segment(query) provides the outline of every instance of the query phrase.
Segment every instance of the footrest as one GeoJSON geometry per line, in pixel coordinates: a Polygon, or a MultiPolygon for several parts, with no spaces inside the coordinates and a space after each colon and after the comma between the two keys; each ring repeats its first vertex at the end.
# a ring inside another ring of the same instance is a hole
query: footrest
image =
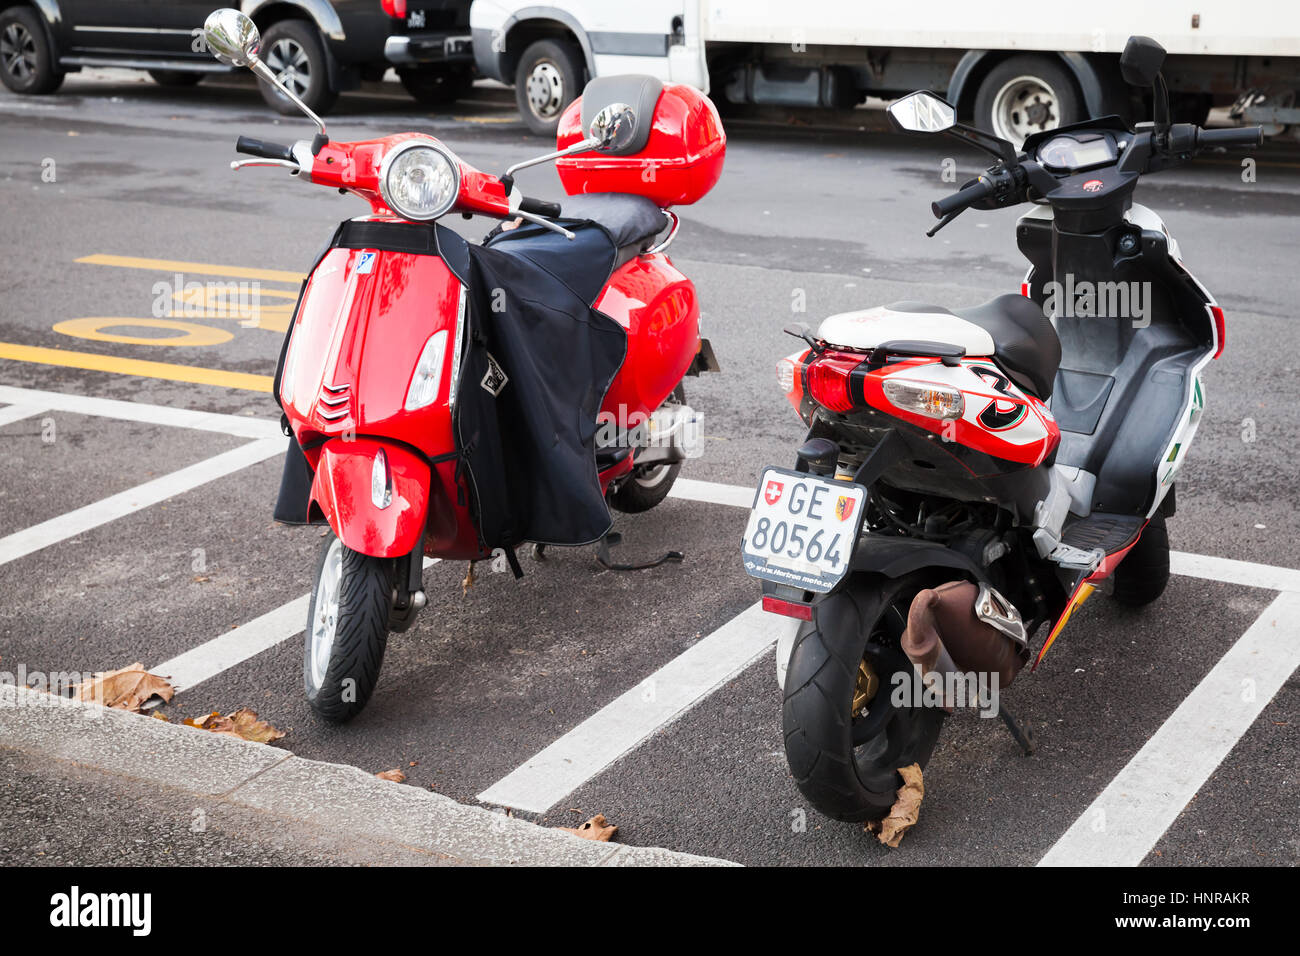
{"type": "Polygon", "coordinates": [[[1108,555],[1122,550],[1133,543],[1145,523],[1145,519],[1141,516],[1094,513],[1065,527],[1062,537],[1062,544],[1087,552],[1100,551],[1108,555]]]}

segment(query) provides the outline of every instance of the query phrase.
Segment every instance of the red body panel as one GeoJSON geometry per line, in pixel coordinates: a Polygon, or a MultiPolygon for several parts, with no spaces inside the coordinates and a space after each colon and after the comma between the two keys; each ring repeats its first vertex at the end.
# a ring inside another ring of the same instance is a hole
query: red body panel
{"type": "MultiPolygon", "coordinates": [[[[644,195],[664,207],[694,203],[710,191],[721,175],[725,157],[726,137],[714,104],[698,90],[682,84],[666,84],[655,108],[651,131],[644,150],[631,156],[609,156],[593,151],[559,159],[555,165],[567,194],[614,192],[644,195]]],[[[586,138],[581,122],[581,96],[563,112],[557,130],[557,149],[563,149],[586,138]]]]}
{"type": "Polygon", "coordinates": [[[319,508],[345,546],[355,551],[378,557],[398,557],[410,553],[422,539],[427,511],[430,468],[420,457],[401,445],[364,438],[349,441],[332,439],[320,448],[312,491],[312,501],[319,508]],[[391,502],[386,508],[378,508],[371,499],[371,475],[376,453],[383,448],[391,478],[391,502]]]}

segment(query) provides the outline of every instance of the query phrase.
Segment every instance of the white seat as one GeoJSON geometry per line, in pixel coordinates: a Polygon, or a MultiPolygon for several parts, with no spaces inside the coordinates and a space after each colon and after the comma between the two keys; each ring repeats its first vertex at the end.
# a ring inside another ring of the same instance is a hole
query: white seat
{"type": "Polygon", "coordinates": [[[972,322],[947,312],[898,311],[885,305],[870,309],[838,314],[826,318],[819,328],[817,337],[832,345],[866,351],[888,341],[927,341],[963,347],[970,356],[992,356],[996,345],[988,331],[972,322]]]}

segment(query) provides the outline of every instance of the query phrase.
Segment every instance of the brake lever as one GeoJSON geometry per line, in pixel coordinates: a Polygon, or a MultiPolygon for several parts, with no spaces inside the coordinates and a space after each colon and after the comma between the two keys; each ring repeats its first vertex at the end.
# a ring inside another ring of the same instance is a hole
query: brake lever
{"type": "Polygon", "coordinates": [[[946,215],[930,230],[924,234],[929,238],[933,238],[935,234],[959,216],[965,209],[965,207],[952,213],[946,215]]]}
{"type": "Polygon", "coordinates": [[[263,158],[245,160],[231,161],[230,168],[236,170],[247,167],[280,167],[288,169],[294,174],[298,174],[302,168],[297,163],[284,160],[263,158]]]}
{"type": "Polygon", "coordinates": [[[511,214],[534,224],[539,225],[562,235],[567,239],[571,241],[575,239],[575,234],[561,226],[542,217],[516,209],[514,209],[511,214]]]}

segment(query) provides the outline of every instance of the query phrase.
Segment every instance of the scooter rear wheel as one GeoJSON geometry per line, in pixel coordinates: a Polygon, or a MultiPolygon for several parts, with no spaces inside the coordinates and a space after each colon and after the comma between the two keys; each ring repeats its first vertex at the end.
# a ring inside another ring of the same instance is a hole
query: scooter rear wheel
{"type": "Polygon", "coordinates": [[[784,684],[783,729],[787,761],[798,788],[819,812],[840,821],[859,822],[882,818],[893,805],[902,780],[897,771],[914,763],[926,767],[946,715],[940,707],[896,707],[893,702],[894,674],[903,673],[910,682],[913,668],[898,646],[912,597],[928,583],[917,575],[902,579],[859,578],[817,603],[814,623],[804,625],[792,652],[784,684]],[[864,660],[877,679],[874,694],[866,704],[861,703],[864,660]]]}
{"type": "Polygon", "coordinates": [[[392,602],[391,562],[356,552],[348,548],[332,534],[324,542],[316,571],[315,584],[309,605],[304,652],[304,684],[309,705],[321,717],[336,724],[348,721],[363,709],[376,686],[385,650],[392,602]]]}
{"type": "MultiPolygon", "coordinates": [[[[673,463],[638,467],[614,490],[609,493],[608,500],[611,507],[623,513],[641,513],[649,510],[666,499],[681,469],[680,461],[673,463]]],[[[685,394],[683,385],[679,383],[665,401],[664,405],[685,404],[685,394]]]]}
{"type": "Polygon", "coordinates": [[[1167,527],[1164,515],[1158,511],[1148,522],[1138,541],[1123,559],[1114,572],[1112,598],[1119,604],[1133,608],[1141,607],[1153,602],[1161,596],[1167,585],[1170,575],[1170,551],[1167,527]]]}

